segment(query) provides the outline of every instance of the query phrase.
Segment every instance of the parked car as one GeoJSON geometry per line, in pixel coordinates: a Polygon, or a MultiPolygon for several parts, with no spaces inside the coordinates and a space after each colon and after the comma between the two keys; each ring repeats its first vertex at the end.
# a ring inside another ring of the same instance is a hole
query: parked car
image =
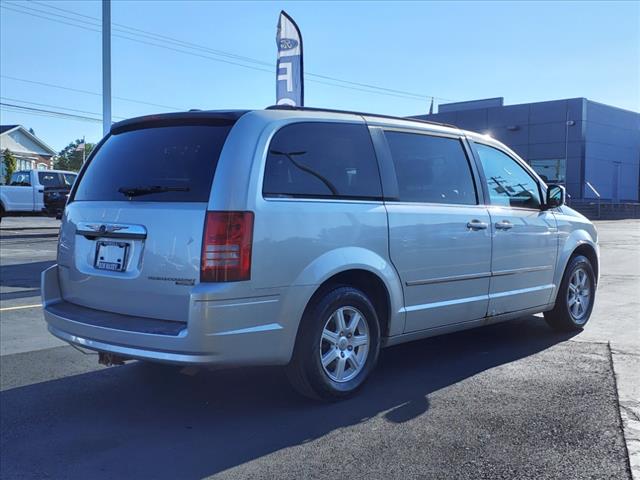
{"type": "Polygon", "coordinates": [[[44,213],[54,215],[62,212],[72,186],[77,175],[75,172],[56,170],[20,170],[12,174],[9,184],[0,186],[0,218],[7,216],[20,216],[40,214],[44,213]]]}
{"type": "Polygon", "coordinates": [[[492,138],[441,124],[375,115],[304,108],[273,107],[265,110],[179,113],[136,118],[117,123],[91,155],[72,190],[61,227],[57,264],[42,273],[44,316],[51,334],[75,345],[99,352],[103,364],[135,359],[186,365],[284,365],[294,387],[307,396],[324,399],[343,398],[357,390],[373,370],[382,347],[542,312],[555,330],[580,330],[587,323],[593,307],[599,270],[597,231],[586,218],[564,205],[564,188],[545,184],[517,154],[492,138]]]}

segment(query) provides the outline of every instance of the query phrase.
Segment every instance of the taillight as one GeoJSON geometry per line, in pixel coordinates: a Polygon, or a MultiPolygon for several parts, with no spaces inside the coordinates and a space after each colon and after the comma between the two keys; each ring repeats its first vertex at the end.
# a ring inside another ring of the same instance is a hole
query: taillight
{"type": "Polygon", "coordinates": [[[200,281],[207,282],[240,281],[250,279],[252,241],[254,212],[207,212],[205,220],[201,262],[200,281]]]}

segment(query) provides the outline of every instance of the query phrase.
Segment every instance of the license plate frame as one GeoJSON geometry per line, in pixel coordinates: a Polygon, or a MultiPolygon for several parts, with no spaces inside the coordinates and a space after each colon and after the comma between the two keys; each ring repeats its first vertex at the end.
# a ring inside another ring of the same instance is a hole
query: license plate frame
{"type": "Polygon", "coordinates": [[[100,240],[96,242],[94,266],[97,270],[101,270],[113,272],[122,272],[126,270],[126,266],[130,245],[129,243],[121,241],[116,241],[100,240]]]}

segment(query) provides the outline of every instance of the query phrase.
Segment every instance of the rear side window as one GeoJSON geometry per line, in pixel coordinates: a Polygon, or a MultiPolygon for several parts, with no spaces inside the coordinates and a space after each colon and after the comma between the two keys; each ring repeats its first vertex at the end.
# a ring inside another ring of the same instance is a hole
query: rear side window
{"type": "Polygon", "coordinates": [[[472,205],[478,204],[475,187],[469,162],[460,139],[391,131],[386,131],[385,135],[391,152],[397,176],[400,201],[411,202],[472,205]]]}
{"type": "Polygon", "coordinates": [[[10,186],[31,186],[30,173],[25,171],[19,171],[13,173],[10,180],[10,186]]]}
{"type": "Polygon", "coordinates": [[[38,172],[38,178],[40,184],[46,187],[59,187],[64,186],[63,180],[60,174],[56,172],[44,172],[40,171],[42,172],[38,172]]]}
{"type": "Polygon", "coordinates": [[[116,201],[120,200],[166,202],[208,202],[213,177],[222,148],[231,126],[180,125],[149,128],[127,131],[109,136],[93,157],[79,181],[74,197],[75,201],[116,201]]]}
{"type": "Polygon", "coordinates": [[[263,194],[268,197],[303,197],[369,199],[381,198],[381,183],[376,159],[368,129],[364,125],[337,123],[308,122],[292,124],[284,127],[276,133],[270,144],[264,175],[263,194]]]}

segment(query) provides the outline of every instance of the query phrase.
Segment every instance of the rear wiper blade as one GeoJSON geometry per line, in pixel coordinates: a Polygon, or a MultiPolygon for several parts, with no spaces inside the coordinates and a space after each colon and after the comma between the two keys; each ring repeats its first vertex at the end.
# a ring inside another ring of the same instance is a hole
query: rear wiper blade
{"type": "Polygon", "coordinates": [[[118,191],[128,197],[134,197],[151,194],[169,192],[186,192],[191,189],[188,187],[182,187],[160,186],[139,186],[137,187],[122,187],[118,188],[118,191]]]}

